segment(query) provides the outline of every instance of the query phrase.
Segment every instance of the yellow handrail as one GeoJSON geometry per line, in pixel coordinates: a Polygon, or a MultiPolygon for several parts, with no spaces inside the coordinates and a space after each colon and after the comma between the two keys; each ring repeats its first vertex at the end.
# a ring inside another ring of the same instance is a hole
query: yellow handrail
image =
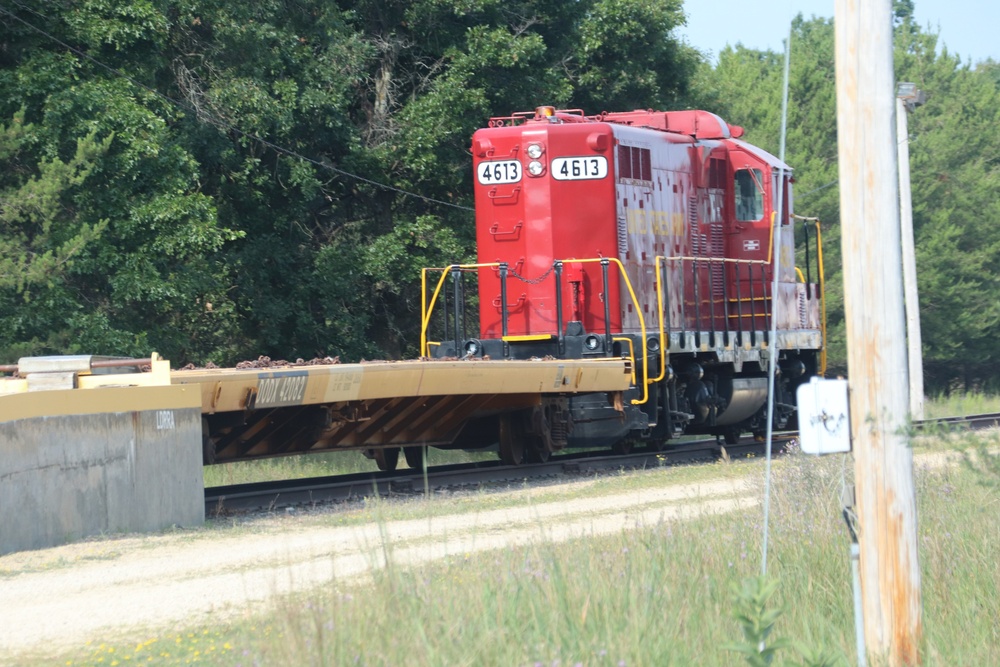
{"type": "MultiPolygon", "coordinates": [[[[445,267],[426,268],[422,269],[421,278],[421,337],[420,348],[422,356],[429,356],[429,347],[427,339],[427,329],[429,325],[430,317],[439,294],[447,277],[447,272],[457,268],[461,270],[484,268],[499,268],[499,262],[478,264],[458,264],[445,267]],[[438,281],[430,301],[426,300],[427,275],[429,271],[442,271],[442,276],[438,281]]],[[[635,405],[645,404],[649,397],[648,386],[649,382],[647,365],[645,361],[647,354],[647,348],[645,320],[638,302],[637,297],[630,280],[621,261],[616,258],[572,258],[554,261],[581,263],[595,263],[605,261],[616,264],[627,286],[639,320],[642,339],[643,369],[643,394],[641,399],[634,399],[630,402],[635,405]]],[[[633,384],[635,384],[635,372],[633,367],[633,384]]]]}
{"type": "Polygon", "coordinates": [[[825,291],[825,280],[823,260],[821,229],[821,224],[818,218],[815,222],[817,238],[817,246],[819,278],[821,313],[821,340],[820,363],[819,376],[825,377],[827,366],[827,321],[825,291]]]}
{"type": "Polygon", "coordinates": [[[648,386],[649,382],[647,358],[647,344],[645,320],[635,292],[623,264],[618,258],[609,257],[607,258],[595,258],[579,259],[575,258],[560,260],[564,263],[594,263],[606,261],[617,265],[627,287],[639,320],[642,342],[642,354],[643,362],[642,367],[643,379],[642,383],[643,393],[641,399],[632,399],[631,404],[640,405],[647,403],[649,396],[648,386]]]}
{"type": "Polygon", "coordinates": [[[422,268],[421,273],[421,335],[420,350],[421,356],[431,356],[427,339],[427,330],[434,306],[449,272],[454,269],[465,270],[483,268],[496,268],[500,266],[499,262],[472,264],[458,264],[442,267],[422,268]],[[426,291],[427,275],[429,271],[442,271],[441,277],[438,281],[429,304],[426,299],[426,291]]]}
{"type": "Polygon", "coordinates": [[[818,265],[820,297],[821,317],[820,327],[821,333],[821,340],[820,359],[818,373],[821,377],[825,376],[827,365],[827,323],[825,283],[825,277],[823,259],[821,224],[820,218],[794,215],[795,218],[806,222],[813,222],[816,230],[818,265]]]}

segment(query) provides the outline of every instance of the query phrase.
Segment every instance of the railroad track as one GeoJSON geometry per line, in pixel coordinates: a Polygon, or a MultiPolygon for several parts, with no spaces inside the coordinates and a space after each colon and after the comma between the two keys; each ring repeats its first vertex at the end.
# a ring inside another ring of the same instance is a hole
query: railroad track
{"type": "MultiPolygon", "coordinates": [[[[475,487],[549,478],[557,479],[624,469],[641,469],[717,460],[723,456],[735,458],[764,454],[764,444],[747,438],[737,444],[722,447],[716,439],[699,440],[658,450],[649,448],[627,454],[573,453],[553,457],[546,463],[510,467],[498,461],[434,466],[427,470],[405,469],[392,472],[375,472],[206,488],[205,493],[206,516],[215,517],[236,513],[271,511],[293,507],[307,507],[362,497],[421,494],[449,488],[475,487]]],[[[1000,426],[1000,412],[926,420],[917,424],[917,430],[930,430],[935,428],[977,430],[1000,426]]],[[[794,431],[775,435],[774,450],[781,453],[786,443],[798,435],[794,431]]]]}
{"type": "MultiPolygon", "coordinates": [[[[424,470],[406,469],[390,472],[377,472],[266,482],[207,488],[205,492],[206,516],[216,517],[234,513],[270,511],[299,506],[312,506],[362,497],[421,494],[448,488],[461,488],[553,478],[557,479],[624,469],[642,469],[706,461],[714,461],[724,456],[735,458],[764,454],[764,444],[748,438],[739,444],[722,447],[714,438],[685,443],[660,450],[649,448],[626,454],[614,454],[598,452],[573,453],[552,457],[547,463],[513,466],[494,461],[434,466],[424,470]]],[[[795,434],[783,434],[774,444],[777,451],[795,434]]]]}

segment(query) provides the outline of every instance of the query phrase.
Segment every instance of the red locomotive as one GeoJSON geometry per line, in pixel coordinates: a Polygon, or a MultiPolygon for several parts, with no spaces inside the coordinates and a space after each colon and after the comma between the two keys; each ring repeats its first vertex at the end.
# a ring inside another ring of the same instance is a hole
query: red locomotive
{"type": "Polygon", "coordinates": [[[635,388],[624,396],[561,397],[556,386],[535,410],[496,417],[501,457],[513,463],[524,457],[542,458],[563,447],[665,440],[683,433],[714,433],[733,443],[744,430],[760,434],[766,429],[767,367],[770,353],[777,349],[780,373],[776,386],[775,427],[783,427],[794,415],[794,387],[818,372],[823,339],[820,317],[821,285],[813,283],[807,234],[805,274],[795,267],[791,169],[769,153],[740,140],[743,130],[706,111],[638,111],[585,116],[582,111],[544,108],[492,120],[472,138],[478,259],[477,265],[448,267],[425,311],[425,332],[433,304],[444,301],[446,329],[440,343],[422,340],[422,353],[432,356],[486,356],[493,358],[631,356],[636,373],[635,388]],[[478,281],[478,333],[469,337],[464,306],[472,272],[478,281]],[[780,269],[777,293],[771,293],[775,258],[780,269]],[[777,340],[770,340],[771,317],[777,317],[777,340]],[[440,298],[448,274],[455,283],[440,298]]]}

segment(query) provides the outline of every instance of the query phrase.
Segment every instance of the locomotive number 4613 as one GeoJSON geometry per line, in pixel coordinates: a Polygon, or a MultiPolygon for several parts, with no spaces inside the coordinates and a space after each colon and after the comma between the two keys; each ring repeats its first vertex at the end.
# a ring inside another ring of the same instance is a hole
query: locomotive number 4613
{"type": "Polygon", "coordinates": [[[480,184],[485,185],[489,185],[513,183],[520,181],[522,176],[522,170],[520,162],[516,160],[503,160],[499,161],[489,161],[480,163],[477,169],[477,177],[480,184]]]}
{"type": "Polygon", "coordinates": [[[608,166],[606,158],[602,156],[590,156],[588,157],[577,157],[557,158],[552,160],[552,175],[557,180],[569,180],[602,179],[608,175],[608,166]]]}

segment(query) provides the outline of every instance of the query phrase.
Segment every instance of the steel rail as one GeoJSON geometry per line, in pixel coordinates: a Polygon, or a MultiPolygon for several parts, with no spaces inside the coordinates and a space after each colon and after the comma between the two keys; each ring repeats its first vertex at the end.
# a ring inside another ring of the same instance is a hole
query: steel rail
{"type": "MultiPolygon", "coordinates": [[[[205,509],[207,517],[219,517],[236,512],[271,511],[298,506],[310,506],[364,497],[421,494],[447,488],[478,486],[505,483],[519,483],[528,480],[596,473],[626,469],[637,470],[717,460],[723,456],[722,447],[716,438],[668,447],[658,451],[652,448],[628,454],[609,454],[605,452],[587,452],[562,455],[543,463],[513,466],[494,461],[444,465],[429,467],[425,476],[423,470],[411,469],[389,472],[368,472],[343,475],[205,488],[205,509]]],[[[745,442],[725,446],[726,455],[735,458],[763,453],[763,444],[746,437],[745,442]]]]}

